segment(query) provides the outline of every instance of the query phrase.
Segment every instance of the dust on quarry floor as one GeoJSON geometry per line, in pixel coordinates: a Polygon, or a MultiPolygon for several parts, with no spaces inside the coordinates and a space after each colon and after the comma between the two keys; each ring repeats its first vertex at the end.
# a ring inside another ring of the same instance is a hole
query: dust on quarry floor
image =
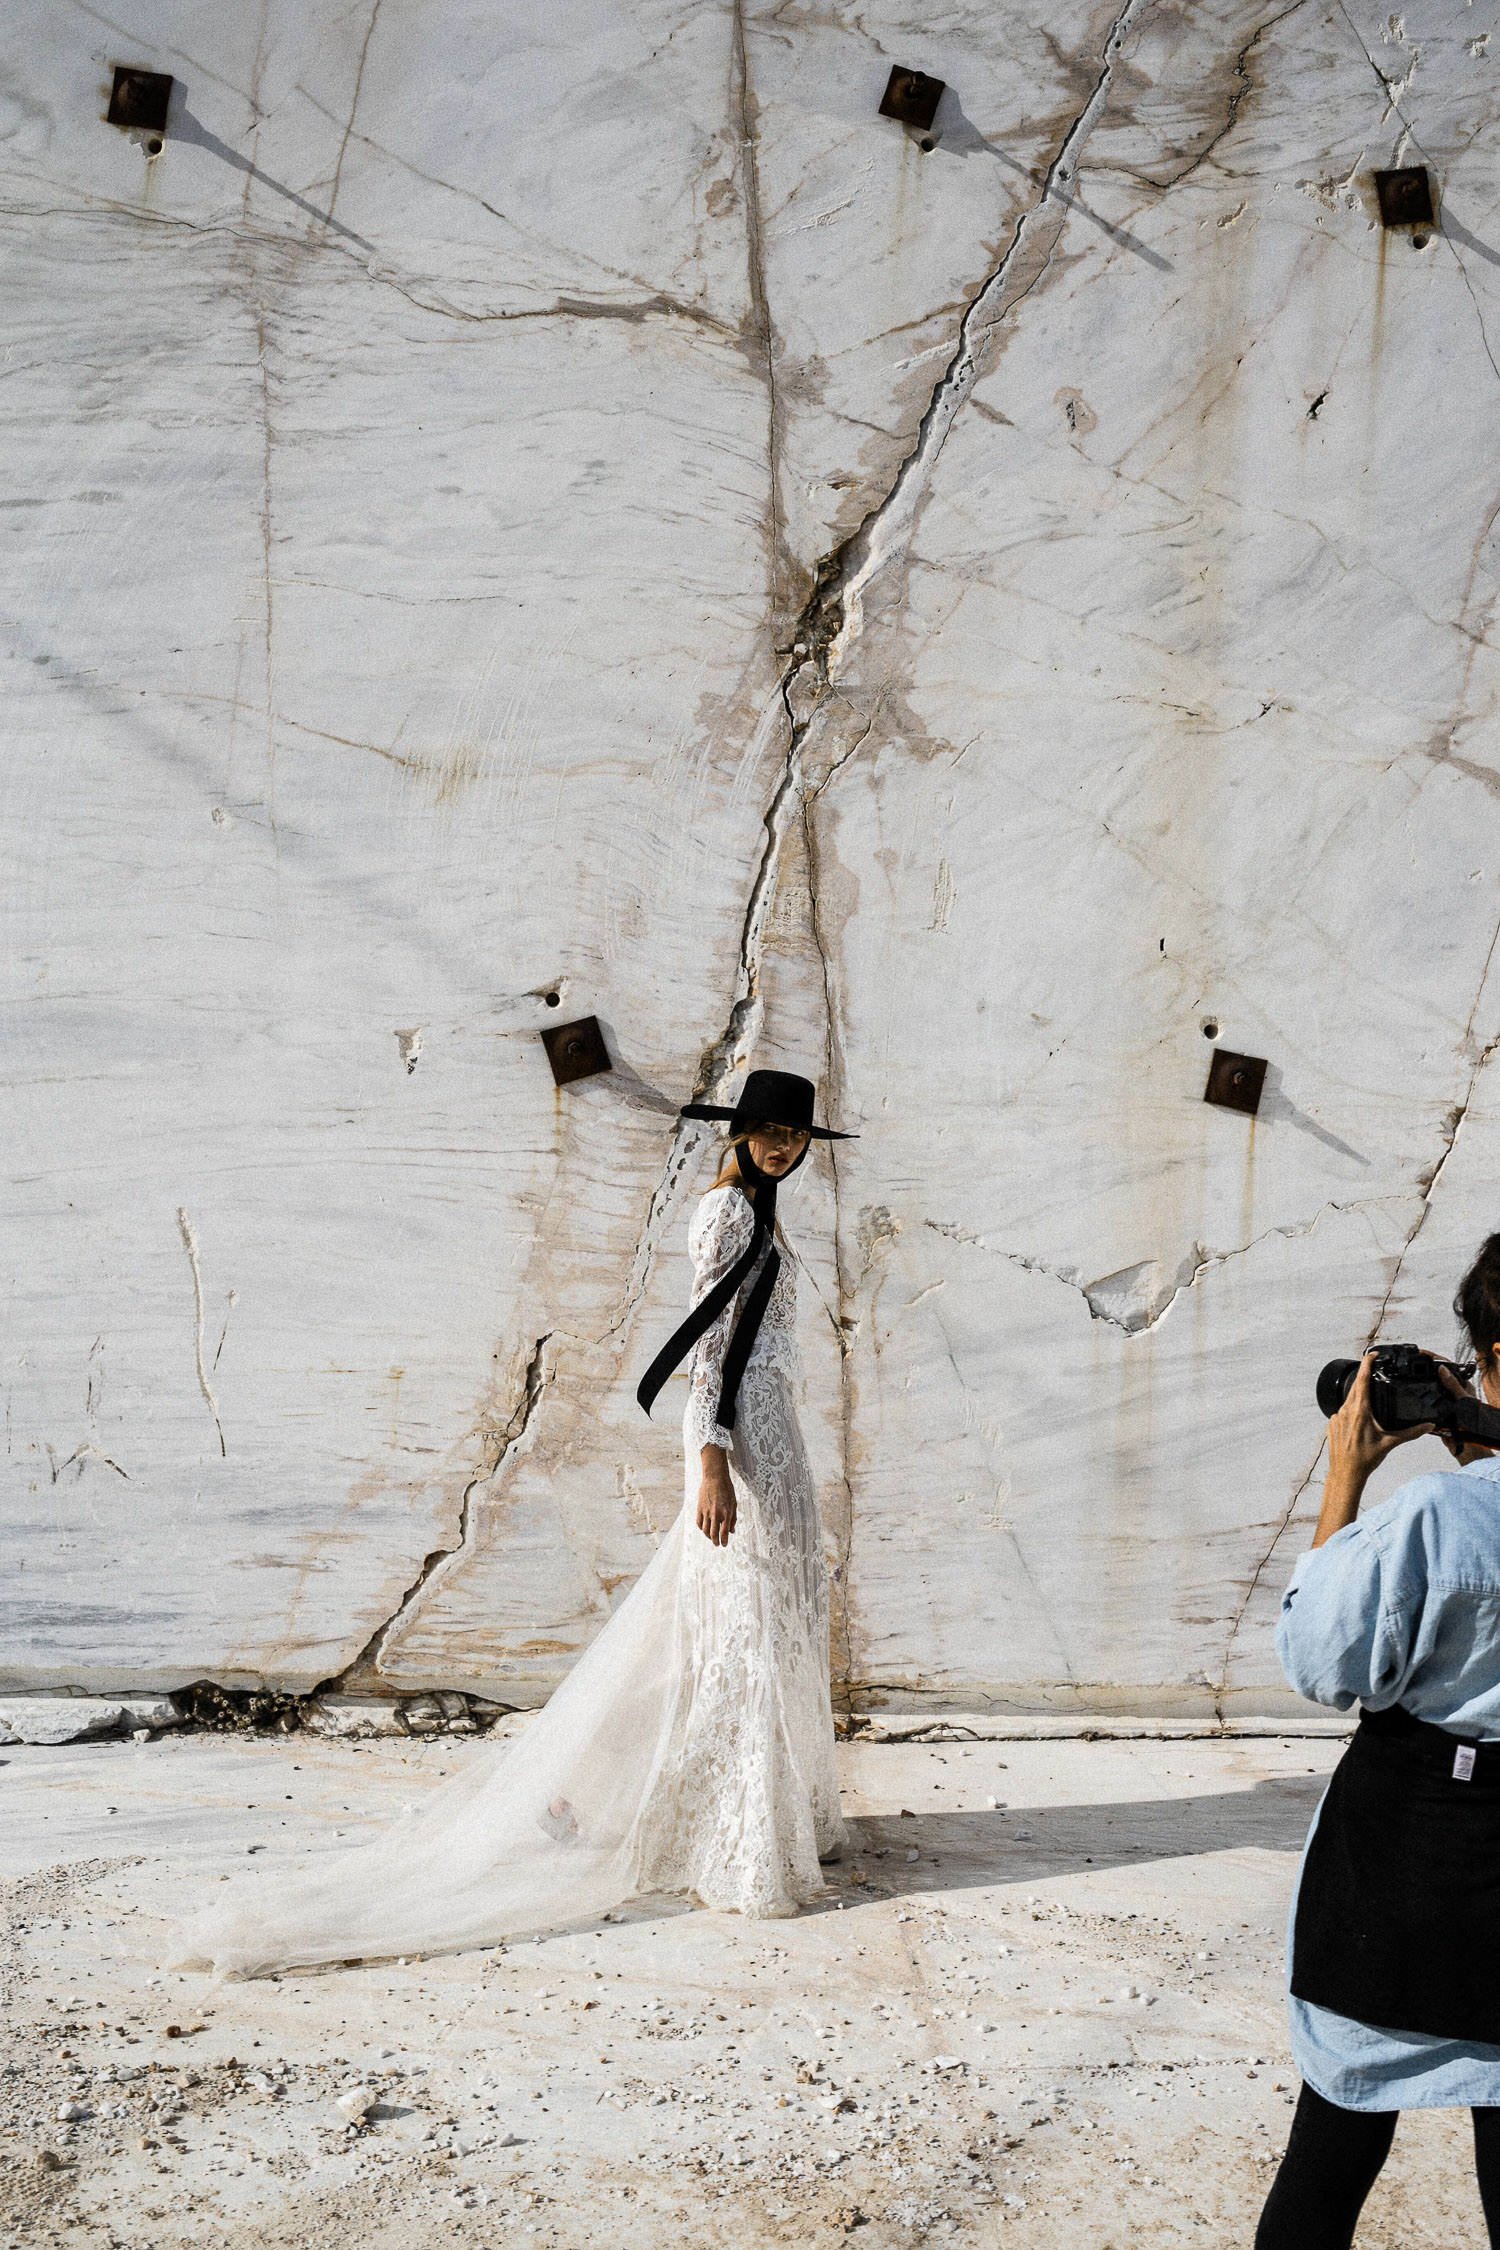
{"type": "MultiPolygon", "coordinates": [[[[182,1736],[0,1751],[4,2012],[0,2027],[0,2244],[300,2250],[626,2246],[1006,2244],[1037,2250],[1248,2245],[1296,2093],[1281,1999],[1284,1919],[1306,1824],[1341,1745],[1327,1738],[848,1743],[839,1751],[852,1842],[824,1904],[791,1921],[754,1923],[653,1901],[589,1929],[471,1954],[226,1984],[157,1969],[168,1926],[225,1873],[352,1838],[485,1747],[482,1742],[182,1736]]],[[[1408,2115],[1358,2234],[1362,2250],[1445,2250],[1484,2239],[1463,2112],[1408,2115]]]]}

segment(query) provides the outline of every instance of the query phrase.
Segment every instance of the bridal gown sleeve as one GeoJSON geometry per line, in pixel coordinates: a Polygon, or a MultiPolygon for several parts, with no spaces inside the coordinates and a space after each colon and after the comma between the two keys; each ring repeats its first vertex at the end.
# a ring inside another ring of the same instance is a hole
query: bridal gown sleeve
{"type": "MultiPolygon", "coordinates": [[[[694,1276],[692,1303],[696,1305],[746,1251],[755,1227],[750,1203],[739,1189],[730,1186],[712,1191],[702,1199],[689,1234],[694,1276]]],[[[691,1455],[710,1443],[730,1452],[734,1435],[716,1420],[725,1357],[744,1290],[728,1305],[695,1345],[689,1364],[689,1398],[684,1438],[691,1455]]]]}

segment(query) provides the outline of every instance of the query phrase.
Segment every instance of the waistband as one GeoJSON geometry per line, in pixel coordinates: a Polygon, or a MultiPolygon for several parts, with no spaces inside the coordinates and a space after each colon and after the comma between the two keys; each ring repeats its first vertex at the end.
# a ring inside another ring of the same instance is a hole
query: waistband
{"type": "Polygon", "coordinates": [[[1456,1779],[1500,1787],[1500,1741],[1482,1741],[1420,1719],[1398,1704],[1378,1712],[1362,1707],[1356,1736],[1393,1747],[1426,1770],[1456,1779]]]}

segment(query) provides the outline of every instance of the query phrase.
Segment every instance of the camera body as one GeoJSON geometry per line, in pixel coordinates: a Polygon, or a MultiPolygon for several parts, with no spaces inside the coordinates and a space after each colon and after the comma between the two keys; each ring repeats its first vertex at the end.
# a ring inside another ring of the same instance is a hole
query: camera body
{"type": "MultiPolygon", "coordinates": [[[[1445,1367],[1465,1385],[1473,1376],[1474,1364],[1453,1361],[1410,1344],[1392,1343],[1374,1348],[1369,1389],[1371,1416],[1382,1430],[1393,1434],[1426,1424],[1461,1443],[1500,1447],[1500,1411],[1468,1396],[1460,1399],[1447,1391],[1439,1381],[1438,1368],[1445,1367]]],[[[1360,1360],[1343,1359],[1327,1362],[1316,1382],[1317,1405],[1329,1417],[1343,1405],[1358,1372],[1360,1360]]]]}

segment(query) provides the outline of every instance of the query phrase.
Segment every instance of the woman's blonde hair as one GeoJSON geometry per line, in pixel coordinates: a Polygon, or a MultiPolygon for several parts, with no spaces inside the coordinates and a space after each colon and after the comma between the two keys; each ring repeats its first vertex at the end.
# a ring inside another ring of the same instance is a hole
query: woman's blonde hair
{"type": "Polygon", "coordinates": [[[750,1129],[747,1128],[731,1135],[724,1153],[720,1168],[711,1184],[709,1192],[722,1186],[731,1184],[742,1185],[743,1181],[737,1165],[737,1152],[740,1146],[747,1143],[750,1137],[750,1129]]]}

